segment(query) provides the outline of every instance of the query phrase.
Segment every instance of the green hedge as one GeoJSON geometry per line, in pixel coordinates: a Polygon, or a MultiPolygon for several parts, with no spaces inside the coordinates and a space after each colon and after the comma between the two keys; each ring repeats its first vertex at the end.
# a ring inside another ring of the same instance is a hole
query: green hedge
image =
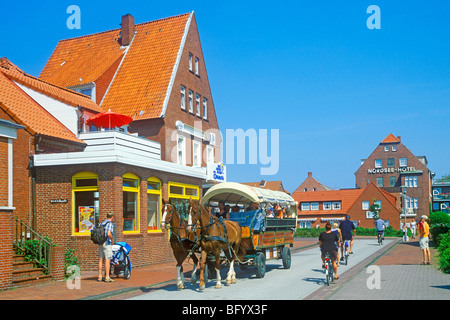
{"type": "Polygon", "coordinates": [[[438,248],[439,256],[439,267],[441,271],[447,274],[450,274],[450,232],[448,232],[444,234],[440,234],[438,237],[440,243],[438,248]]]}
{"type": "MultiPolygon", "coordinates": [[[[297,237],[318,238],[321,233],[325,231],[325,228],[318,228],[320,229],[312,228],[305,228],[301,229],[299,227],[296,231],[294,236],[297,237]]],[[[372,236],[376,237],[377,233],[376,228],[366,228],[356,227],[356,236],[372,236]]],[[[385,237],[402,237],[404,233],[400,230],[396,230],[390,226],[385,230],[385,237]]]]}

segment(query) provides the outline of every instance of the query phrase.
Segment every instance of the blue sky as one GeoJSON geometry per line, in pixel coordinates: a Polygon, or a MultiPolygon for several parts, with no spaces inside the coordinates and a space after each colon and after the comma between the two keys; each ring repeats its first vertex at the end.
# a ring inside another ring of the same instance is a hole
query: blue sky
{"type": "Polygon", "coordinates": [[[386,1],[378,0],[332,1],[170,1],[74,1],[2,2],[3,15],[0,25],[3,34],[0,56],[5,56],[28,73],[38,76],[59,40],[118,28],[122,14],[131,13],[138,23],[154,20],[191,11],[195,12],[220,129],[225,134],[225,129],[280,129],[280,165],[278,173],[272,176],[260,176],[261,165],[227,165],[228,181],[282,180],[286,189],[293,191],[306,177],[309,170],[315,178],[332,188],[349,188],[355,185],[354,173],[360,165],[360,159],[367,158],[381,140],[391,133],[402,138],[403,143],[416,155],[427,155],[429,168],[439,177],[450,172],[449,124],[450,114],[450,28],[449,20],[450,3],[446,1],[386,1]],[[74,4],[81,8],[81,30],[70,30],[66,27],[67,7],[74,4]],[[381,10],[381,30],[369,30],[365,23],[370,16],[366,11],[370,5],[377,5],[381,10]]]}

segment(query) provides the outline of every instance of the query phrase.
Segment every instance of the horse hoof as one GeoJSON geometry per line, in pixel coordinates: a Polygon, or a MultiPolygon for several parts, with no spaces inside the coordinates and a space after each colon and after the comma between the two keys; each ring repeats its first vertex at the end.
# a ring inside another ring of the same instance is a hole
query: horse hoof
{"type": "Polygon", "coordinates": [[[236,279],[232,279],[231,282],[232,284],[236,284],[237,280],[236,279]]]}
{"type": "Polygon", "coordinates": [[[196,277],[194,274],[191,278],[191,284],[195,284],[197,281],[196,277]]]}
{"type": "Polygon", "coordinates": [[[228,286],[232,284],[232,281],[230,280],[226,280],[226,285],[228,286]]]}
{"type": "Polygon", "coordinates": [[[182,290],[186,287],[183,285],[177,285],[177,289],[180,290],[182,290]]]}
{"type": "Polygon", "coordinates": [[[216,284],[215,288],[217,289],[221,289],[222,285],[221,287],[221,284],[216,284]]]}
{"type": "Polygon", "coordinates": [[[205,285],[201,286],[199,286],[199,290],[202,291],[205,289],[205,285]]]}

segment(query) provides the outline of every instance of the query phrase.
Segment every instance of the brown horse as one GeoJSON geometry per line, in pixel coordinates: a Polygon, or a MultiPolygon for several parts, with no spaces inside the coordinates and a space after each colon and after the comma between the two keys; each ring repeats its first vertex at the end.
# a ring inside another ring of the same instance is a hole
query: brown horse
{"type": "Polygon", "coordinates": [[[161,201],[163,202],[161,227],[167,229],[171,229],[170,242],[174,256],[177,262],[176,269],[177,267],[177,288],[181,290],[185,288],[184,284],[183,263],[188,255],[190,253],[194,264],[194,268],[192,272],[191,281],[192,284],[196,282],[196,273],[198,265],[198,259],[193,251],[194,246],[196,246],[196,236],[187,225],[186,221],[182,219],[172,203],[164,200],[161,201]]]}
{"type": "Polygon", "coordinates": [[[226,220],[218,219],[214,217],[196,200],[190,200],[190,204],[188,209],[189,215],[189,220],[188,224],[193,226],[200,222],[200,240],[201,252],[200,275],[200,280],[199,289],[204,291],[205,285],[205,281],[204,272],[208,254],[212,254],[215,258],[215,268],[217,276],[216,281],[216,288],[221,288],[220,267],[220,252],[223,251],[230,263],[230,269],[227,275],[226,284],[229,285],[236,282],[236,274],[234,270],[234,259],[242,260],[245,255],[245,248],[241,246],[242,234],[241,227],[237,222],[226,220]]]}

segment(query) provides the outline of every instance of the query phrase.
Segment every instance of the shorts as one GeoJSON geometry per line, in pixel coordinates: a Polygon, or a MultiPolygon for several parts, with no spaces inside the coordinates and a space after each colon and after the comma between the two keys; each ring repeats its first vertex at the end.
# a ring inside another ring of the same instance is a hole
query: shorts
{"type": "Polygon", "coordinates": [[[428,249],[429,247],[429,238],[427,237],[421,237],[419,241],[420,249],[428,249]]]}
{"type": "Polygon", "coordinates": [[[321,251],[323,256],[325,257],[326,256],[326,252],[328,252],[330,255],[330,259],[333,261],[337,259],[337,250],[333,250],[329,251],[321,251]]]}
{"type": "Polygon", "coordinates": [[[107,241],[104,244],[100,245],[99,244],[100,258],[108,260],[111,260],[113,255],[112,250],[112,245],[108,244],[107,241]]]}

